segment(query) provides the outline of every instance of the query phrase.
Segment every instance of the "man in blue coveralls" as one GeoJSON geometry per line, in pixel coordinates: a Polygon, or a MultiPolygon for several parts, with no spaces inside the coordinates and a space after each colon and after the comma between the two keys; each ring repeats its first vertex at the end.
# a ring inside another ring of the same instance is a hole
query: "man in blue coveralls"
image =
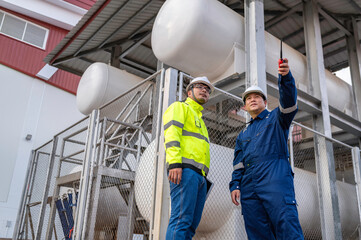
{"type": "Polygon", "coordinates": [[[304,239],[301,227],[299,222],[294,190],[293,173],[288,158],[287,142],[290,124],[297,112],[297,92],[294,79],[289,69],[288,61],[286,57],[279,66],[278,73],[279,98],[279,107],[270,112],[266,109],[267,99],[262,89],[257,86],[252,86],[245,91],[242,96],[245,105],[245,109],[252,117],[248,124],[237,137],[234,156],[232,179],[229,185],[232,201],[235,205],[239,206],[239,199],[241,200],[242,210],[248,239],[253,240],[272,239],[285,240],[304,239]]]}

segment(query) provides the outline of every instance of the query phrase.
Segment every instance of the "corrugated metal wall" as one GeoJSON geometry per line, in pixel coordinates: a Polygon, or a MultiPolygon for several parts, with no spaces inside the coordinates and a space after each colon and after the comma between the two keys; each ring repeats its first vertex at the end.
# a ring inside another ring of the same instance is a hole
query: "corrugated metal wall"
{"type": "MultiPolygon", "coordinates": [[[[4,35],[0,33],[0,64],[2,64],[36,78],[36,74],[45,66],[45,62],[43,60],[50,51],[61,41],[68,31],[54,26],[28,17],[1,7],[0,9],[4,11],[41,26],[48,29],[49,33],[45,50],[33,46],[4,35]]],[[[50,84],[72,93],[75,94],[81,77],[61,70],[58,70],[47,82],[50,84]]]]}

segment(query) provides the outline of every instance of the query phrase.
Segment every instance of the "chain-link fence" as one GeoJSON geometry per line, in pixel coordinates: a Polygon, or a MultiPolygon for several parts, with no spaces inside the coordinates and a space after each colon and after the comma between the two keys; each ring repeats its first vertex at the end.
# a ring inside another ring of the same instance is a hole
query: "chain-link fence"
{"type": "Polygon", "coordinates": [[[34,151],[32,157],[31,162],[31,166],[29,169],[30,173],[28,176],[29,180],[25,189],[26,193],[24,194],[25,200],[23,205],[21,209],[22,213],[20,216],[21,218],[21,224],[19,224],[19,231],[17,237],[19,239],[35,239],[36,230],[40,212],[41,207],[42,197],[44,190],[43,184],[46,177],[46,172],[49,165],[50,157],[53,145],[53,141],[50,141],[34,151]]]}
{"type": "MultiPolygon", "coordinates": [[[[53,140],[35,151],[33,156],[25,201],[17,233],[17,239],[117,239],[125,240],[156,239],[152,236],[156,212],[156,180],[159,173],[157,162],[161,140],[163,94],[169,90],[164,88],[165,70],[160,70],[111,102],[96,110],[88,117],[55,136],[53,140]]],[[[290,161],[294,168],[295,189],[300,221],[305,235],[305,239],[322,239],[323,232],[322,219],[334,219],[334,212],[339,211],[343,239],[358,239],[360,221],[358,208],[353,161],[350,146],[328,138],[301,124],[294,123],[291,129],[292,134],[289,143],[290,161]],[[321,163],[326,162],[327,168],[321,163]]],[[[248,114],[241,109],[241,99],[217,88],[203,109],[203,118],[209,132],[211,164],[208,177],[214,184],[205,206],[201,221],[194,239],[225,240],[247,239],[240,207],[233,206],[227,184],[231,179],[234,149],[236,138],[245,125],[248,114]]],[[[172,81],[178,82],[172,96],[177,100],[186,99],[185,88],[192,78],[180,72],[172,81]]],[[[164,188],[169,188],[169,184],[163,184],[164,188]]]]}
{"type": "MultiPolygon", "coordinates": [[[[72,189],[76,185],[76,181],[67,183],[57,184],[60,177],[67,178],[70,172],[81,171],[81,167],[83,163],[87,132],[88,118],[85,118],[67,129],[56,135],[53,140],[34,151],[33,157],[25,193],[25,200],[21,209],[22,213],[20,216],[18,226],[15,230],[16,239],[46,239],[47,230],[54,236],[54,239],[63,239],[65,234],[64,229],[65,224],[70,229],[68,224],[74,220],[69,218],[61,218],[65,210],[63,202],[68,198],[68,189],[72,189]],[[51,228],[48,229],[49,225],[48,222],[52,218],[51,228]],[[58,206],[58,211],[55,210],[58,206]]],[[[75,208],[75,203],[69,206],[75,208]]]]}
{"type": "Polygon", "coordinates": [[[326,221],[327,227],[334,228],[332,219],[341,223],[342,239],[359,239],[359,232],[360,225],[355,180],[352,157],[352,147],[333,139],[328,138],[301,124],[296,123],[293,125],[292,144],[292,155],[295,169],[295,185],[296,197],[298,204],[299,216],[303,231],[306,239],[322,239],[321,214],[323,214],[326,221]],[[320,203],[325,212],[320,211],[320,203]],[[328,144],[331,148],[322,147],[328,144]],[[336,212],[336,218],[332,211],[336,212]],[[331,191],[334,185],[334,192],[331,191]],[[339,213],[339,220],[336,219],[339,213]],[[326,196],[323,199],[321,195],[326,196]]]}

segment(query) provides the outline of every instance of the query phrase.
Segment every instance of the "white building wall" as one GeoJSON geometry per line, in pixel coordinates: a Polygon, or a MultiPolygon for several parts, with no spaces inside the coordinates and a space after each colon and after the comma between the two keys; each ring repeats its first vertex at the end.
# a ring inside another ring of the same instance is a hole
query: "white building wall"
{"type": "Polygon", "coordinates": [[[87,10],[78,7],[61,0],[0,0],[0,5],[11,10],[34,18],[48,23],[65,29],[70,30],[80,19],[87,11],[87,10]]]}
{"type": "Polygon", "coordinates": [[[0,238],[8,238],[12,237],[13,232],[25,178],[26,171],[29,161],[31,150],[40,146],[51,139],[57,133],[71,125],[84,117],[77,109],[75,96],[71,94],[37,79],[28,76],[3,65],[0,65],[1,76],[0,81],[1,85],[0,90],[0,165],[0,238]],[[29,134],[33,135],[29,142],[24,138],[29,134]]]}

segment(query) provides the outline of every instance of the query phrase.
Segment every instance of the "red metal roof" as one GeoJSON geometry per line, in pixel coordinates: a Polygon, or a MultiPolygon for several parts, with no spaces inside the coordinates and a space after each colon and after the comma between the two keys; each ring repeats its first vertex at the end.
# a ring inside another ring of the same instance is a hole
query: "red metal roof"
{"type": "MultiPolygon", "coordinates": [[[[10,37],[0,34],[0,63],[30,76],[40,79],[36,75],[46,64],[43,60],[60,41],[64,38],[68,31],[58,27],[49,24],[0,7],[0,9],[4,11],[41,26],[47,28],[49,31],[49,35],[47,40],[46,49],[44,50],[28,44],[10,37]]],[[[49,80],[45,82],[60,88],[71,93],[75,94],[81,77],[59,69],[49,80]]]]}

